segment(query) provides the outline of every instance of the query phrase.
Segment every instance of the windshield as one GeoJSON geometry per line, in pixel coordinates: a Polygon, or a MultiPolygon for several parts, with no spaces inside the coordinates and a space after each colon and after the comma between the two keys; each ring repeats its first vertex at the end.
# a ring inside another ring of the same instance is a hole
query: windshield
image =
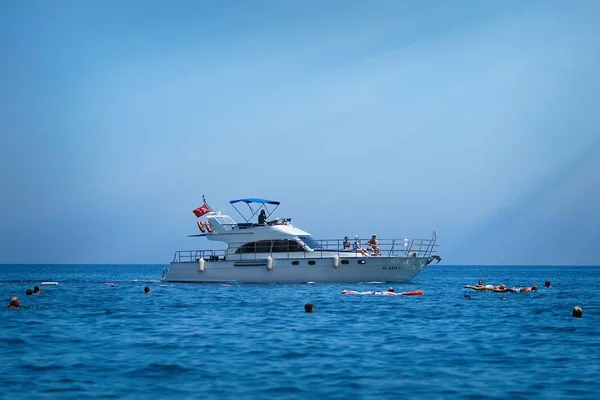
{"type": "Polygon", "coordinates": [[[299,236],[297,237],[301,240],[312,249],[314,250],[317,249],[321,249],[322,247],[320,243],[312,238],[311,236],[299,236]]]}

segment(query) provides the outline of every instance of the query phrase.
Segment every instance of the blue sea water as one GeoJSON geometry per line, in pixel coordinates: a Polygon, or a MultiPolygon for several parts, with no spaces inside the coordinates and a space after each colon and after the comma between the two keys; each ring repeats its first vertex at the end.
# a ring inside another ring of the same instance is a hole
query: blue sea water
{"type": "Polygon", "coordinates": [[[386,290],[389,283],[276,285],[166,284],[159,281],[163,265],[0,265],[0,297],[5,304],[0,311],[0,398],[182,398],[213,399],[280,398],[284,399],[345,398],[370,399],[382,396],[388,398],[597,398],[600,393],[600,267],[466,266],[429,265],[411,284],[394,284],[396,291],[424,290],[423,296],[343,296],[341,290],[386,290]],[[476,293],[463,289],[464,284],[475,284],[479,278],[487,283],[526,286],[536,283],[541,289],[535,293],[476,293]],[[22,310],[7,310],[8,299],[15,294],[21,299],[22,310]],[[26,297],[25,290],[38,284],[43,293],[26,297]],[[570,313],[575,305],[583,307],[583,318],[573,318],[570,313]],[[314,303],[315,313],[305,313],[303,305],[308,302],[314,303]],[[58,281],[59,286],[40,286],[41,281],[58,281]],[[543,287],[546,279],[553,281],[550,290],[543,287]],[[151,293],[145,295],[143,288],[150,285],[151,293]]]}

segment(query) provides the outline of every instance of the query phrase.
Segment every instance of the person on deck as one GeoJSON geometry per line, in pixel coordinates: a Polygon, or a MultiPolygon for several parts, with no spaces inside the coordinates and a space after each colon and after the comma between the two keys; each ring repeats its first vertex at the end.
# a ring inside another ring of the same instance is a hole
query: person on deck
{"type": "Polygon", "coordinates": [[[260,213],[258,217],[258,223],[261,224],[265,224],[266,222],[267,216],[265,211],[263,208],[260,213]]]}
{"type": "Polygon", "coordinates": [[[355,235],[354,240],[355,238],[355,240],[352,247],[354,251],[359,252],[363,255],[365,256],[369,256],[369,254],[367,250],[361,247],[360,240],[358,235],[355,235]]]}
{"type": "Polygon", "coordinates": [[[350,250],[351,248],[351,243],[348,237],[349,236],[345,236],[343,243],[343,249],[346,250],[350,250]]]}
{"type": "Polygon", "coordinates": [[[367,243],[370,247],[372,249],[373,253],[375,256],[379,256],[381,254],[379,248],[379,244],[375,234],[373,234],[371,238],[367,243]]]}

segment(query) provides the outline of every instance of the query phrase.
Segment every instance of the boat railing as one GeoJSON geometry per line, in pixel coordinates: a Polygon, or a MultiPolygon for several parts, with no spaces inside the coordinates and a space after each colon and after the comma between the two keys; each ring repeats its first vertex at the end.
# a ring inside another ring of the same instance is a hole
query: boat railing
{"type": "MultiPolygon", "coordinates": [[[[330,239],[328,240],[314,240],[315,244],[313,249],[303,249],[296,241],[290,241],[286,244],[276,240],[255,242],[254,246],[248,246],[248,243],[232,243],[229,249],[238,249],[229,252],[225,249],[219,250],[187,250],[175,252],[173,262],[197,262],[201,259],[208,261],[217,261],[251,259],[253,254],[255,259],[263,259],[269,255],[277,259],[294,258],[321,258],[336,255],[340,257],[356,257],[357,251],[351,249],[344,249],[344,239],[330,239]]],[[[436,243],[437,237],[434,231],[432,239],[405,238],[397,239],[378,239],[380,256],[395,257],[410,257],[429,258],[435,255],[438,246],[436,243]]],[[[368,256],[376,256],[365,240],[360,241],[361,247],[367,251],[368,256]]]]}
{"type": "Polygon", "coordinates": [[[172,262],[196,262],[202,259],[209,261],[225,260],[226,250],[187,250],[183,251],[176,251],[172,262]]]}
{"type": "MultiPolygon", "coordinates": [[[[431,239],[410,238],[394,239],[378,239],[378,245],[381,256],[396,257],[420,257],[427,258],[435,254],[438,246],[436,243],[437,237],[435,231],[431,239]]],[[[350,252],[355,253],[353,249],[353,240],[349,250],[343,248],[344,239],[334,239],[332,240],[315,240],[320,244],[320,248],[315,249],[315,251],[324,252],[338,251],[342,253],[350,252]]],[[[372,250],[366,240],[360,240],[361,249],[372,250]]]]}

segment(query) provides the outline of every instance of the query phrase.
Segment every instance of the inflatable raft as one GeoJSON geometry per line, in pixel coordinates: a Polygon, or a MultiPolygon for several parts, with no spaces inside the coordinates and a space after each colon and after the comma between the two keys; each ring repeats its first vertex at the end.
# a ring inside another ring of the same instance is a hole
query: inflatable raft
{"type": "Polygon", "coordinates": [[[390,296],[407,295],[423,295],[423,291],[421,290],[411,291],[405,292],[401,292],[395,293],[397,292],[382,291],[384,292],[378,291],[367,291],[363,292],[347,290],[343,290],[340,294],[347,295],[386,295],[390,296]]]}

